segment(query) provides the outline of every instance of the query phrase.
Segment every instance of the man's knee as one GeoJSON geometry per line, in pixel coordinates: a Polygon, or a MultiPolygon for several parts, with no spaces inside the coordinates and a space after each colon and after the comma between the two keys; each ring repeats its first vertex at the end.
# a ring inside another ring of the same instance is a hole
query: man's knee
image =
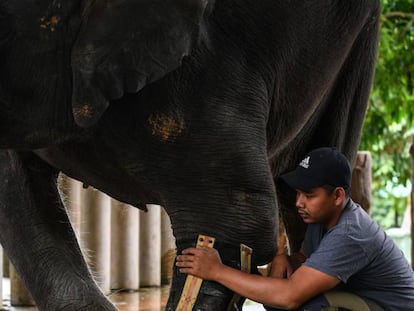
{"type": "Polygon", "coordinates": [[[352,293],[343,291],[327,291],[324,295],[328,303],[328,309],[321,309],[324,311],[346,310],[355,311],[385,311],[381,307],[371,300],[362,297],[352,293]]]}
{"type": "MultiPolygon", "coordinates": [[[[317,296],[311,299],[298,309],[295,311],[385,311],[382,308],[372,301],[368,299],[364,298],[352,293],[343,291],[330,291],[323,294],[317,296]]],[[[267,311],[277,311],[282,309],[273,308],[264,306],[267,311]]]]}

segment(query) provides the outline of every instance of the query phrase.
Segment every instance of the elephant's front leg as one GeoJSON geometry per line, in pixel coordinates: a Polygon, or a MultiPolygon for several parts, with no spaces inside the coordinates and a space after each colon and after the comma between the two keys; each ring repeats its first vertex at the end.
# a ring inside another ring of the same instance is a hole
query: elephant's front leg
{"type": "MultiPolygon", "coordinates": [[[[183,161],[177,164],[174,176],[180,176],[181,183],[176,183],[164,192],[167,203],[166,208],[170,216],[177,246],[177,253],[188,247],[194,247],[198,233],[216,238],[214,246],[219,252],[223,263],[234,268],[257,273],[256,267],[269,262],[275,254],[277,229],[277,211],[275,190],[263,143],[249,135],[249,131],[242,128],[240,132],[247,133],[242,137],[232,136],[232,148],[227,147],[224,139],[200,146],[196,151],[198,158],[191,161],[190,165],[183,161]],[[244,257],[240,250],[241,243],[252,248],[251,265],[246,267],[240,263],[244,257]]],[[[204,281],[198,293],[195,295],[190,282],[186,283],[186,276],[175,269],[170,297],[166,309],[173,311],[182,301],[195,303],[192,310],[237,310],[232,302],[233,292],[216,283],[204,281]]]]}
{"type": "Polygon", "coordinates": [[[0,155],[0,238],[2,244],[33,297],[40,310],[45,311],[63,310],[70,311],[89,310],[117,310],[114,306],[106,299],[94,282],[87,268],[65,210],[61,202],[56,186],[56,172],[38,158],[32,154],[22,154],[11,151],[1,150],[0,155]]]}

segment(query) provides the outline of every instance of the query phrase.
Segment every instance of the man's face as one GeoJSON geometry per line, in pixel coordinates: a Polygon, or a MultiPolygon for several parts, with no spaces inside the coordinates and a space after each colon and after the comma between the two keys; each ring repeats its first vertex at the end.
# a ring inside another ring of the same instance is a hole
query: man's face
{"type": "Polygon", "coordinates": [[[297,190],[296,203],[298,210],[299,215],[300,215],[305,223],[319,223],[323,224],[327,226],[332,222],[337,214],[336,201],[336,189],[331,194],[325,189],[321,187],[317,187],[308,192],[297,190]]]}

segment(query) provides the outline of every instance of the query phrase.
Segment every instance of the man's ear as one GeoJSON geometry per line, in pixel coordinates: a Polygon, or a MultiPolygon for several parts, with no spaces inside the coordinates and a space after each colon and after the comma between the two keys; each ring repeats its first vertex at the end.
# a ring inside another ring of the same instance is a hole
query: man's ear
{"type": "Polygon", "coordinates": [[[334,189],[334,193],[335,203],[338,205],[342,205],[346,200],[346,193],[345,189],[341,187],[338,187],[334,189]]]}
{"type": "Polygon", "coordinates": [[[73,86],[72,103],[74,119],[78,125],[85,127],[93,125],[105,111],[111,100],[119,99],[126,93],[137,93],[146,85],[163,77],[180,66],[184,56],[189,55],[192,49],[197,43],[200,28],[208,0],[155,0],[147,1],[125,0],[110,1],[102,0],[86,0],[82,16],[82,25],[71,55],[73,75],[73,86]]]}

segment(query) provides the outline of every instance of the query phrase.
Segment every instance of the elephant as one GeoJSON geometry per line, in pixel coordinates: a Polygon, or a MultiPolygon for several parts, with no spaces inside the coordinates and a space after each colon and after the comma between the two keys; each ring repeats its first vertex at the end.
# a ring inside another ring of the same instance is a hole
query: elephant
{"type": "MultiPolygon", "coordinates": [[[[0,6],[0,241],[41,311],[116,310],[95,284],[85,263],[56,185],[58,174],[62,172],[121,201],[144,210],[148,203],[163,205],[170,218],[178,252],[194,244],[199,234],[212,236],[225,264],[240,267],[240,243],[252,248],[252,267],[268,263],[276,253],[280,213],[288,236],[291,250],[299,248],[304,228],[297,216],[294,193],[278,182],[278,176],[291,169],[307,151],[319,146],[338,147],[352,162],[357,151],[373,78],[377,52],[380,5],[379,0],[111,0],[1,0],[0,6]]],[[[192,310],[227,310],[233,293],[216,283],[204,281],[192,310]]],[[[175,269],[166,310],[176,310],[186,277],[175,269]]]]}

